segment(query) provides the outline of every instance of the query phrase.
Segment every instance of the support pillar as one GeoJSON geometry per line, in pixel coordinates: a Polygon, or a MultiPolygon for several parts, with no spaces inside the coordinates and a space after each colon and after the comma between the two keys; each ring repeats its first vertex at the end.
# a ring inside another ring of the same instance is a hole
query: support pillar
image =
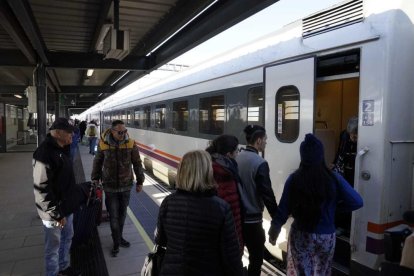
{"type": "Polygon", "coordinates": [[[46,67],[41,63],[37,65],[35,72],[35,82],[37,90],[37,121],[38,141],[38,145],[44,141],[46,137],[47,131],[47,98],[46,75],[46,67]]]}
{"type": "Polygon", "coordinates": [[[55,114],[55,118],[59,118],[60,113],[59,106],[60,108],[59,99],[59,94],[57,93],[53,96],[55,96],[54,100],[55,114]]]}

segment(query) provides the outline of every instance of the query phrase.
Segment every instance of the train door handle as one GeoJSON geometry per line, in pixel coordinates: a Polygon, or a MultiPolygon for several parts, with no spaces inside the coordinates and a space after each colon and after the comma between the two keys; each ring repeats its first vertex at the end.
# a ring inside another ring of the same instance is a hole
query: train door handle
{"type": "Polygon", "coordinates": [[[361,178],[366,181],[367,181],[369,180],[371,176],[369,171],[361,171],[361,178]]]}
{"type": "MultiPolygon", "coordinates": [[[[350,238],[351,252],[354,252],[358,250],[356,241],[357,239],[356,235],[361,235],[360,233],[360,229],[361,225],[359,215],[357,212],[353,212],[352,216],[351,225],[351,229],[352,229],[350,238]]],[[[361,174],[360,172],[361,162],[364,155],[370,151],[369,147],[365,147],[358,151],[355,162],[355,170],[357,177],[355,177],[354,185],[354,189],[358,190],[359,192],[360,176],[363,180],[364,178],[361,171],[361,174]]],[[[369,177],[370,179],[370,175],[368,171],[369,177]]]]}

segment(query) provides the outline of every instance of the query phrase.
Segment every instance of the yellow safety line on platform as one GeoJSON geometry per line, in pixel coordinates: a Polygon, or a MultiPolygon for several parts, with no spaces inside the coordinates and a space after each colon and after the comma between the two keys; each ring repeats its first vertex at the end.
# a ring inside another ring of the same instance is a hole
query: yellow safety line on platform
{"type": "Polygon", "coordinates": [[[144,240],[144,241],[149,249],[150,250],[154,249],[154,245],[152,241],[140,223],[135,216],[130,208],[128,206],[127,211],[127,213],[134,224],[137,230],[144,240]]]}

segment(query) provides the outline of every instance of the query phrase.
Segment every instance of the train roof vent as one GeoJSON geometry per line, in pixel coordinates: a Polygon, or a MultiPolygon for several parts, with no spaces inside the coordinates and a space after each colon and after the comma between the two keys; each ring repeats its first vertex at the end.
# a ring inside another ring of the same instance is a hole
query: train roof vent
{"type": "Polygon", "coordinates": [[[305,38],[326,32],[362,21],[363,19],[363,0],[351,0],[351,1],[338,5],[330,9],[312,15],[302,20],[303,31],[302,34],[303,38],[305,38]]]}

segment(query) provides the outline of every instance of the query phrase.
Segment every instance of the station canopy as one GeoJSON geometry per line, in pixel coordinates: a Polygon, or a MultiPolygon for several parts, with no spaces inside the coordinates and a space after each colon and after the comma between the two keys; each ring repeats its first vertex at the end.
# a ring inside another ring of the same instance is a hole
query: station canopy
{"type": "Polygon", "coordinates": [[[0,0],[0,102],[21,106],[27,106],[27,99],[24,95],[28,86],[36,85],[33,80],[35,68],[41,64],[46,68],[47,108],[48,113],[54,113],[56,106],[65,106],[69,109],[86,109],[105,98],[221,32],[274,3],[279,0],[98,0],[0,0]]]}

